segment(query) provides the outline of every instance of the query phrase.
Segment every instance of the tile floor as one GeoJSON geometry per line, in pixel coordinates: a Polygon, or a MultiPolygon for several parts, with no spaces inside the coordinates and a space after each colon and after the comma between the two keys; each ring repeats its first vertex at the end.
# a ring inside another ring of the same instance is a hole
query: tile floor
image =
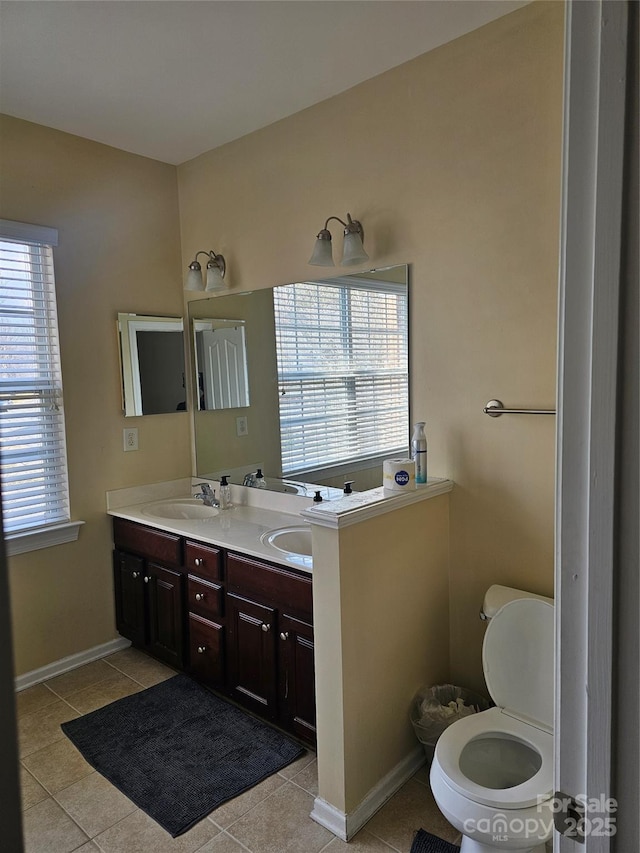
{"type": "Polygon", "coordinates": [[[175,672],[134,649],[127,649],[17,693],[17,699],[26,853],[196,853],[338,853],[343,850],[352,853],[409,853],[414,832],[421,827],[448,840],[460,842],[455,830],[443,819],[432,798],[425,769],[417,772],[347,845],[308,817],[317,791],[316,760],[311,752],[235,799],[225,803],[185,834],[173,839],[91,767],[61,731],[59,724],[164,680],[175,672]]]}

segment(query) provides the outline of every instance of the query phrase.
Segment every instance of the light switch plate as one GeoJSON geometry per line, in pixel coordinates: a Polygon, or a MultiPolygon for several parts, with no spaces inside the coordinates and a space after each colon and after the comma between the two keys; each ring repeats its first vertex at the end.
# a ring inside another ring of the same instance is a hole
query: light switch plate
{"type": "Polygon", "coordinates": [[[138,428],[125,428],[123,431],[123,448],[125,452],[138,450],[138,428]]]}
{"type": "Polygon", "coordinates": [[[241,416],[236,418],[236,422],[237,436],[244,436],[248,434],[248,421],[246,416],[241,416]]]}

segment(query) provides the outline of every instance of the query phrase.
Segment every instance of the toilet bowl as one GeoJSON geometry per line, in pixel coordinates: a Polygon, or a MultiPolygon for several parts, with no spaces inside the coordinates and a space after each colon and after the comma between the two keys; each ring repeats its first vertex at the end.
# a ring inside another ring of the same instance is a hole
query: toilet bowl
{"type": "Polygon", "coordinates": [[[545,851],[545,843],[552,835],[553,754],[554,608],[550,599],[524,597],[506,603],[498,609],[488,625],[483,644],[483,664],[487,685],[496,707],[461,719],[449,726],[438,739],[430,773],[431,788],[437,805],[450,823],[463,834],[461,853],[492,853],[496,851],[545,851]]]}

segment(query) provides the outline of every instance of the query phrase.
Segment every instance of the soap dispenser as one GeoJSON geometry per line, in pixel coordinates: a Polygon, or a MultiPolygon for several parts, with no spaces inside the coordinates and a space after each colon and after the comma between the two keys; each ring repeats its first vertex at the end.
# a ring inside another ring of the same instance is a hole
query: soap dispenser
{"type": "Polygon", "coordinates": [[[232,508],[231,497],[231,489],[228,483],[228,475],[224,475],[220,478],[219,501],[221,510],[232,508]]]}
{"type": "Polygon", "coordinates": [[[266,489],[267,487],[266,481],[263,474],[262,469],[258,468],[256,472],[255,479],[255,488],[266,489]]]}

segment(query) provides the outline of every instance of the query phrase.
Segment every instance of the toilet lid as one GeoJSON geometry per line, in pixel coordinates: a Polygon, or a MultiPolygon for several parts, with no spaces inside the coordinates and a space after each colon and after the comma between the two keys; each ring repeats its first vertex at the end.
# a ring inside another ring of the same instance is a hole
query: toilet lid
{"type": "Polygon", "coordinates": [[[516,717],[537,722],[551,730],[553,726],[554,696],[554,606],[544,600],[523,598],[506,603],[491,620],[487,628],[483,644],[483,666],[488,689],[495,704],[516,717]]]}

